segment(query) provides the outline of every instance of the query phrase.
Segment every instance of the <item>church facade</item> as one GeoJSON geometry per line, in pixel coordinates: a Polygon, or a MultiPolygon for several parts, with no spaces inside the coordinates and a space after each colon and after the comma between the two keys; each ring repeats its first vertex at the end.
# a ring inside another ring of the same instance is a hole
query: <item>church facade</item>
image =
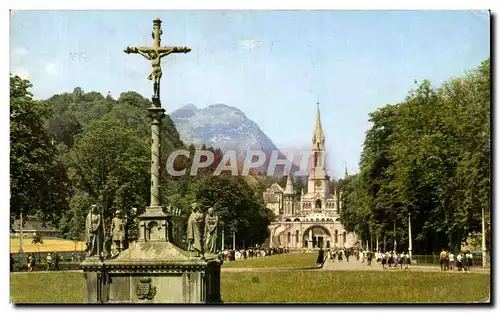
{"type": "Polygon", "coordinates": [[[265,205],[277,216],[276,221],[270,224],[270,236],[269,245],[286,247],[292,249],[313,248],[346,248],[353,247],[357,241],[357,237],[355,233],[345,231],[340,221],[340,213],[342,208],[341,191],[330,187],[330,180],[325,167],[325,138],[321,123],[320,113],[318,108],[312,142],[312,153],[313,157],[312,164],[307,180],[307,192],[303,190],[299,197],[294,191],[292,176],[288,176],[285,188],[276,183],[272,184],[263,194],[265,205]]]}

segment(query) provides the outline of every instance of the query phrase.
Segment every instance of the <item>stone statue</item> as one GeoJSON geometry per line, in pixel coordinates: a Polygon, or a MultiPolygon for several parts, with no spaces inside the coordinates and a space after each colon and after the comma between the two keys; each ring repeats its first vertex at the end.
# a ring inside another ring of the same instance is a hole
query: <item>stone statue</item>
{"type": "Polygon", "coordinates": [[[158,51],[152,50],[147,51],[149,52],[144,52],[138,49],[137,53],[151,61],[152,67],[152,71],[148,77],[148,79],[153,81],[154,85],[153,84],[154,89],[153,98],[159,98],[159,86],[160,80],[162,76],[161,63],[161,58],[168,55],[174,51],[168,51],[161,53],[156,52],[158,51]]]}
{"type": "Polygon", "coordinates": [[[218,254],[218,217],[215,213],[212,207],[208,209],[208,213],[205,219],[205,230],[204,234],[205,244],[205,253],[212,254],[218,254]]]}
{"type": "Polygon", "coordinates": [[[201,211],[200,205],[197,203],[192,204],[192,212],[188,220],[187,231],[188,245],[189,243],[188,251],[195,251],[195,256],[203,256],[203,245],[202,240],[203,242],[204,219],[204,215],[201,211]]]}
{"type": "Polygon", "coordinates": [[[125,227],[126,223],[122,216],[122,212],[119,210],[117,210],[114,217],[111,222],[111,237],[113,248],[112,256],[118,255],[123,249],[123,245],[125,238],[125,227]]]}
{"type": "Polygon", "coordinates": [[[92,205],[89,213],[86,218],[86,245],[87,257],[96,256],[100,257],[103,251],[104,235],[102,221],[102,217],[96,205],[92,205]]]}

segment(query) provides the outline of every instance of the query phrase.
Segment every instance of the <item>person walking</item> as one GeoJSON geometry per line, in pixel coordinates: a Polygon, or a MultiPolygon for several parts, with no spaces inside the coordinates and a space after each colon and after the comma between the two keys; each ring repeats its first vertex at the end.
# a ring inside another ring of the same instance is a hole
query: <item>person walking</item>
{"type": "Polygon", "coordinates": [[[443,249],[440,254],[440,261],[441,271],[445,271],[446,269],[446,264],[447,252],[443,249]]]}
{"type": "Polygon", "coordinates": [[[387,253],[383,253],[381,262],[382,264],[383,269],[386,270],[386,266],[388,258],[388,257],[387,253]]]}
{"type": "Polygon", "coordinates": [[[461,253],[459,252],[457,255],[456,260],[457,258],[457,268],[460,273],[463,269],[463,258],[461,253]]]}
{"type": "Polygon", "coordinates": [[[320,246],[319,254],[318,252],[317,262],[315,262],[319,265],[317,266],[321,266],[323,264],[324,258],[324,251],[320,246]]]}
{"type": "Polygon", "coordinates": [[[405,269],[408,269],[410,264],[411,264],[411,260],[410,256],[408,252],[406,252],[405,257],[405,269]]]}
{"type": "Polygon", "coordinates": [[[466,255],[467,264],[468,272],[470,272],[471,267],[472,269],[473,263],[473,256],[471,252],[472,251],[468,251],[468,253],[466,255]]]}
{"type": "Polygon", "coordinates": [[[452,271],[455,263],[455,257],[453,253],[451,251],[448,256],[448,270],[452,271]]]}
{"type": "Polygon", "coordinates": [[[54,254],[54,270],[59,271],[60,256],[56,251],[54,254]]]}
{"type": "Polygon", "coordinates": [[[28,257],[28,272],[33,272],[35,269],[36,265],[36,261],[35,257],[33,253],[30,253],[28,257]]]}
{"type": "Polygon", "coordinates": [[[49,252],[46,258],[46,262],[47,266],[46,270],[49,271],[52,269],[52,257],[50,253],[49,252]]]}

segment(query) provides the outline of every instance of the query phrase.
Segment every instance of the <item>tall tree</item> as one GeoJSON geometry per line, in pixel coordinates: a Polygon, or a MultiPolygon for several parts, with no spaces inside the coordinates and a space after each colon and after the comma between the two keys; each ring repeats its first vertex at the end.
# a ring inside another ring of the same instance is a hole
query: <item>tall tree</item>
{"type": "Polygon", "coordinates": [[[66,207],[69,188],[65,169],[57,156],[57,149],[51,142],[44,125],[51,113],[50,108],[43,103],[33,99],[29,90],[32,86],[29,81],[16,76],[10,76],[10,166],[11,206],[10,213],[11,219],[17,218],[22,211],[25,215],[33,215],[38,217],[43,223],[48,222],[56,226],[63,211],[66,207]]]}

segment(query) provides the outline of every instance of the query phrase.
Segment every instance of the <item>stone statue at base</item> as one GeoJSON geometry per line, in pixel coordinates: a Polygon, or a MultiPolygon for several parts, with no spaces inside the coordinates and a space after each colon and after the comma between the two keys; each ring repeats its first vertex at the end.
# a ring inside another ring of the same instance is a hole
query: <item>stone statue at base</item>
{"type": "Polygon", "coordinates": [[[100,213],[96,205],[92,205],[91,209],[86,218],[86,245],[87,257],[95,256],[100,257],[103,252],[104,236],[102,215],[100,213]]]}
{"type": "Polygon", "coordinates": [[[111,256],[114,257],[118,255],[122,251],[125,238],[125,227],[126,223],[124,219],[120,210],[117,210],[114,217],[111,222],[111,233],[112,247],[112,251],[111,256]]]}
{"type": "Polygon", "coordinates": [[[205,250],[204,248],[206,254],[216,255],[219,251],[218,242],[218,217],[213,208],[212,207],[208,209],[208,213],[205,219],[205,230],[204,234],[205,244],[205,250]]]}
{"type": "Polygon", "coordinates": [[[201,206],[197,203],[192,204],[192,212],[188,220],[187,230],[188,248],[189,251],[194,252],[196,257],[202,256],[204,252],[203,245],[204,216],[203,212],[201,212],[201,206]]]}

